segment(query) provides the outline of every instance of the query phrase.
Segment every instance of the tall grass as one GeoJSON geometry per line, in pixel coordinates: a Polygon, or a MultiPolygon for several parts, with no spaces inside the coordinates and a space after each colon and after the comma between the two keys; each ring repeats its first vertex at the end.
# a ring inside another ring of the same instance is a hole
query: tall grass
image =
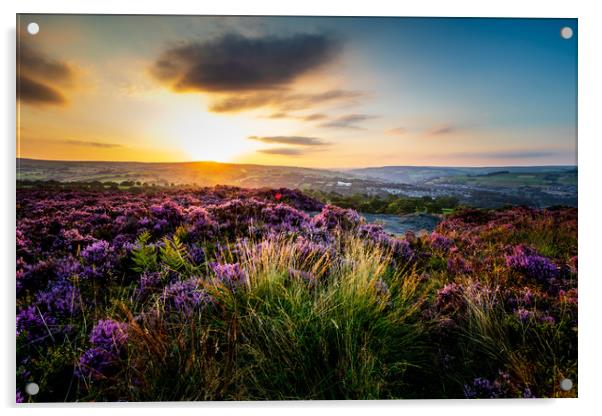
{"type": "Polygon", "coordinates": [[[219,299],[219,314],[199,314],[190,319],[175,322],[159,308],[140,322],[128,313],[133,335],[128,352],[127,381],[122,388],[133,386],[128,395],[131,400],[310,399],[373,399],[387,397],[414,397],[416,389],[405,379],[406,371],[425,365],[424,324],[420,322],[418,314],[427,294],[412,270],[399,274],[387,266],[389,254],[354,237],[342,237],[343,254],[336,263],[326,254],[311,253],[309,257],[301,258],[293,241],[275,238],[263,241],[260,246],[248,242],[241,246],[237,255],[249,277],[247,289],[232,292],[216,286],[212,294],[219,299]],[[291,275],[291,269],[309,269],[316,281],[308,281],[291,275]],[[388,292],[379,291],[379,281],[387,281],[388,292]]]}

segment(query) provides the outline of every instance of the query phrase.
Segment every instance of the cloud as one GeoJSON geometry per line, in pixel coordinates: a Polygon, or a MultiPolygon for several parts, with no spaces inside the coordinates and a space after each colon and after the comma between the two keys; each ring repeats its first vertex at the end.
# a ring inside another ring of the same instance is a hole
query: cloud
{"type": "Polygon", "coordinates": [[[322,127],[332,128],[355,129],[362,129],[358,125],[358,123],[376,118],[376,116],[367,115],[363,114],[352,114],[350,115],[342,116],[335,119],[329,122],[319,125],[322,127]]]}
{"type": "Polygon", "coordinates": [[[527,150],[511,150],[507,151],[478,152],[467,152],[455,153],[454,156],[461,157],[465,157],[479,159],[528,159],[533,158],[533,159],[550,157],[559,155],[561,152],[551,151],[527,150]]]}
{"type": "Polygon", "coordinates": [[[288,114],[289,113],[282,112],[278,112],[276,113],[271,114],[266,118],[275,119],[291,118],[294,117],[288,114]]]}
{"type": "Polygon", "coordinates": [[[69,140],[67,140],[64,142],[71,145],[82,146],[90,147],[103,148],[118,148],[123,147],[123,145],[114,143],[95,142],[93,141],[70,140],[69,140]]]}
{"type": "Polygon", "coordinates": [[[263,116],[263,118],[276,119],[295,119],[309,122],[314,121],[324,120],[328,118],[328,116],[324,114],[319,113],[315,113],[306,115],[298,115],[292,114],[285,112],[276,112],[267,116],[263,116]]]}
{"type": "Polygon", "coordinates": [[[62,105],[67,102],[63,94],[54,88],[29,78],[23,75],[19,75],[17,81],[17,97],[20,101],[35,104],[47,104],[62,105]]]}
{"type": "Polygon", "coordinates": [[[456,126],[445,124],[446,125],[442,125],[436,126],[427,131],[427,135],[436,136],[441,135],[445,135],[457,132],[460,129],[456,126]]]}
{"type": "Polygon", "coordinates": [[[270,90],[281,88],[289,84],[299,76],[313,70],[330,61],[339,51],[339,43],[330,36],[322,34],[298,34],[287,37],[266,36],[262,37],[247,37],[240,34],[231,33],[206,42],[194,42],[173,47],[164,51],[156,61],[151,70],[154,77],[177,92],[193,91],[212,92],[231,92],[270,90]]]}
{"type": "Polygon", "coordinates": [[[387,131],[388,134],[393,135],[403,135],[407,133],[407,129],[403,127],[395,127],[397,128],[393,128],[387,131]]]}
{"type": "Polygon", "coordinates": [[[215,100],[210,106],[210,111],[221,113],[231,113],[265,107],[272,107],[278,110],[277,113],[285,113],[288,111],[293,111],[309,109],[317,105],[328,104],[338,102],[353,103],[365,95],[363,92],[346,90],[335,89],[319,93],[296,93],[289,90],[284,90],[269,92],[256,92],[244,94],[228,95],[224,98],[215,100]]]}
{"type": "Polygon", "coordinates": [[[22,102],[39,105],[65,105],[67,100],[64,94],[59,88],[59,86],[67,86],[73,81],[74,75],[73,69],[66,63],[52,59],[25,43],[20,42],[17,49],[17,60],[18,64],[17,79],[17,99],[22,102]]]}
{"type": "Polygon", "coordinates": [[[311,137],[297,136],[269,136],[261,137],[255,136],[251,136],[247,139],[258,141],[265,143],[276,144],[283,144],[301,146],[323,146],[329,144],[318,138],[311,137]]]}
{"type": "Polygon", "coordinates": [[[327,118],[328,118],[325,114],[315,113],[313,114],[307,115],[302,117],[303,120],[308,121],[314,121],[323,120],[327,118]]]}
{"type": "Polygon", "coordinates": [[[304,154],[304,150],[299,148],[291,148],[285,147],[287,148],[273,148],[258,150],[258,152],[271,155],[275,155],[296,156],[300,156],[304,154]]]}

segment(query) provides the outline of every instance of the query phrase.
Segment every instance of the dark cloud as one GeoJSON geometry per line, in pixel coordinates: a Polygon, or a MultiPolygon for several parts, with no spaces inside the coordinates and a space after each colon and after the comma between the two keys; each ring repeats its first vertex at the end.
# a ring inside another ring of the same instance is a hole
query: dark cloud
{"type": "Polygon", "coordinates": [[[70,140],[69,140],[67,140],[64,142],[71,145],[82,146],[90,147],[103,148],[118,148],[123,147],[122,145],[114,143],[95,142],[93,141],[70,140]]]}
{"type": "Polygon", "coordinates": [[[73,75],[73,71],[66,63],[51,59],[35,49],[24,43],[20,43],[17,54],[19,65],[19,71],[24,71],[30,74],[37,74],[44,77],[49,80],[69,80],[73,75]]]}
{"type": "Polygon", "coordinates": [[[364,92],[356,91],[340,90],[331,90],[320,93],[295,93],[288,90],[230,95],[215,101],[210,105],[210,111],[217,112],[236,112],[254,109],[269,106],[278,109],[277,114],[292,111],[310,109],[317,105],[339,102],[352,103],[364,96],[364,92]]]}
{"type": "Polygon", "coordinates": [[[258,152],[271,155],[275,155],[296,156],[300,156],[304,154],[304,150],[299,148],[269,148],[271,149],[266,149],[258,150],[258,152]]]}
{"type": "Polygon", "coordinates": [[[19,75],[17,81],[17,97],[20,101],[35,104],[47,104],[62,105],[66,103],[66,100],[62,93],[54,88],[29,78],[23,75],[19,75]]]}
{"type": "Polygon", "coordinates": [[[63,105],[67,103],[67,99],[59,87],[67,85],[73,80],[74,73],[71,67],[65,63],[50,58],[25,43],[21,42],[18,46],[17,51],[17,60],[18,64],[17,79],[17,97],[20,101],[35,104],[63,105]]]}
{"type": "Polygon", "coordinates": [[[255,136],[251,136],[247,139],[258,141],[265,143],[276,144],[282,144],[302,146],[323,146],[329,144],[318,138],[311,137],[297,136],[269,136],[261,137],[255,136]]]}
{"type": "Polygon", "coordinates": [[[393,128],[389,130],[388,129],[388,134],[393,135],[403,135],[407,133],[407,129],[403,127],[396,127],[398,128],[393,128]]]}
{"type": "Polygon", "coordinates": [[[435,136],[440,135],[445,135],[457,132],[459,129],[458,127],[451,125],[447,124],[449,125],[444,125],[436,126],[430,129],[427,133],[429,135],[435,136]]]}
{"type": "Polygon", "coordinates": [[[298,34],[288,37],[267,36],[263,37],[248,37],[238,34],[228,34],[210,41],[201,43],[189,43],[171,48],[163,52],[152,68],[152,75],[175,91],[232,92],[270,90],[284,87],[299,76],[317,68],[332,59],[339,50],[339,44],[332,37],[322,34],[298,34]]]}
{"type": "Polygon", "coordinates": [[[376,116],[367,115],[363,114],[352,114],[350,115],[342,116],[335,119],[329,122],[321,124],[321,127],[333,128],[354,129],[362,129],[358,124],[364,121],[369,120],[376,118],[376,116]]]}

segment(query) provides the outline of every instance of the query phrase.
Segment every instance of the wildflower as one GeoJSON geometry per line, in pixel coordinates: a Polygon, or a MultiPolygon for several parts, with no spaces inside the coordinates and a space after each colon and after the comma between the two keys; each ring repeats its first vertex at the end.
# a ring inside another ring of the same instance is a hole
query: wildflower
{"type": "Polygon", "coordinates": [[[443,252],[448,252],[453,244],[453,240],[450,239],[434,231],[428,238],[429,243],[433,249],[443,252]]]}
{"type": "Polygon", "coordinates": [[[193,278],[183,281],[177,281],[164,288],[161,300],[167,312],[179,312],[186,316],[189,316],[196,312],[201,311],[214,304],[214,299],[206,291],[202,286],[203,282],[198,278],[193,278]]]}
{"type": "Polygon", "coordinates": [[[79,289],[67,281],[61,280],[52,283],[46,291],[39,292],[36,297],[36,303],[45,310],[49,312],[61,314],[73,315],[80,311],[80,294],[79,289]]]}
{"type": "Polygon", "coordinates": [[[532,312],[523,308],[519,308],[515,313],[519,320],[524,323],[525,322],[529,321],[532,318],[533,314],[532,312]]]}
{"type": "Polygon", "coordinates": [[[110,243],[104,240],[100,240],[88,246],[83,250],[81,254],[84,260],[88,263],[96,265],[100,265],[104,263],[109,257],[112,251],[112,246],[111,248],[110,243]]]}
{"type": "Polygon", "coordinates": [[[144,272],[140,277],[137,289],[136,290],[137,295],[144,297],[150,293],[155,289],[159,288],[161,283],[161,274],[158,272],[144,272]]]}
{"type": "Polygon", "coordinates": [[[17,389],[16,392],[16,403],[24,403],[25,400],[23,395],[19,389],[17,389]]]}
{"type": "Polygon", "coordinates": [[[16,335],[26,334],[26,339],[31,342],[38,342],[53,336],[52,328],[56,325],[56,319],[52,316],[46,313],[41,312],[36,306],[30,306],[23,309],[16,315],[16,335]]]}
{"type": "Polygon", "coordinates": [[[559,273],[559,270],[557,266],[545,257],[539,255],[533,250],[525,246],[520,245],[513,248],[511,255],[506,256],[506,263],[508,267],[523,273],[528,277],[543,281],[548,281],[557,277],[559,273]]]}
{"type": "Polygon", "coordinates": [[[331,205],[326,205],[319,214],[312,219],[313,224],[320,228],[325,228],[328,230],[340,229],[348,231],[353,229],[360,225],[361,218],[357,212],[351,209],[346,209],[331,205]]]}
{"type": "Polygon", "coordinates": [[[471,384],[464,384],[464,391],[465,397],[470,399],[479,398],[498,398],[502,396],[502,391],[500,383],[496,381],[492,382],[488,379],[479,377],[480,378],[475,378],[471,384]]]}
{"type": "Polygon", "coordinates": [[[238,263],[230,264],[211,263],[210,266],[218,282],[235,291],[237,288],[249,284],[248,276],[238,263]]]}
{"type": "Polygon", "coordinates": [[[91,379],[89,380],[97,381],[108,377],[117,371],[119,362],[119,357],[115,352],[99,347],[94,347],[85,351],[80,357],[78,362],[78,366],[75,371],[76,377],[91,379]]]}
{"type": "Polygon", "coordinates": [[[98,322],[94,327],[90,335],[90,342],[95,346],[111,351],[116,351],[120,350],[127,340],[128,336],[127,332],[128,328],[127,324],[108,319],[106,320],[99,320],[98,322]]]}

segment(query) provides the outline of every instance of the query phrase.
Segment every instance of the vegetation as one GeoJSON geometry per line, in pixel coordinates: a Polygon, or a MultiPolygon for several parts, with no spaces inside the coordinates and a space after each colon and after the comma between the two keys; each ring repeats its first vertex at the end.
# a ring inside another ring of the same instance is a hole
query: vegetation
{"type": "Polygon", "coordinates": [[[375,214],[389,214],[400,215],[421,212],[440,214],[449,212],[459,206],[459,199],[453,196],[443,196],[434,198],[429,196],[419,197],[410,197],[402,195],[396,195],[390,194],[386,196],[378,195],[357,194],[351,195],[344,195],[334,192],[327,192],[316,190],[310,190],[306,192],[317,199],[340,207],[353,209],[359,212],[375,214]]]}
{"type": "Polygon", "coordinates": [[[558,389],[560,380],[570,377],[577,385],[577,209],[542,210],[519,208],[497,211],[463,210],[448,216],[432,234],[419,238],[409,234],[405,239],[388,235],[380,226],[366,223],[355,211],[331,205],[322,207],[315,199],[291,190],[250,190],[220,187],[191,191],[161,189],[151,192],[18,189],[17,194],[17,400],[23,400],[22,387],[31,380],[41,385],[38,401],[347,399],[543,397],[576,396],[577,387],[567,393],[558,389]],[[312,218],[303,211],[320,211],[312,218]]]}

